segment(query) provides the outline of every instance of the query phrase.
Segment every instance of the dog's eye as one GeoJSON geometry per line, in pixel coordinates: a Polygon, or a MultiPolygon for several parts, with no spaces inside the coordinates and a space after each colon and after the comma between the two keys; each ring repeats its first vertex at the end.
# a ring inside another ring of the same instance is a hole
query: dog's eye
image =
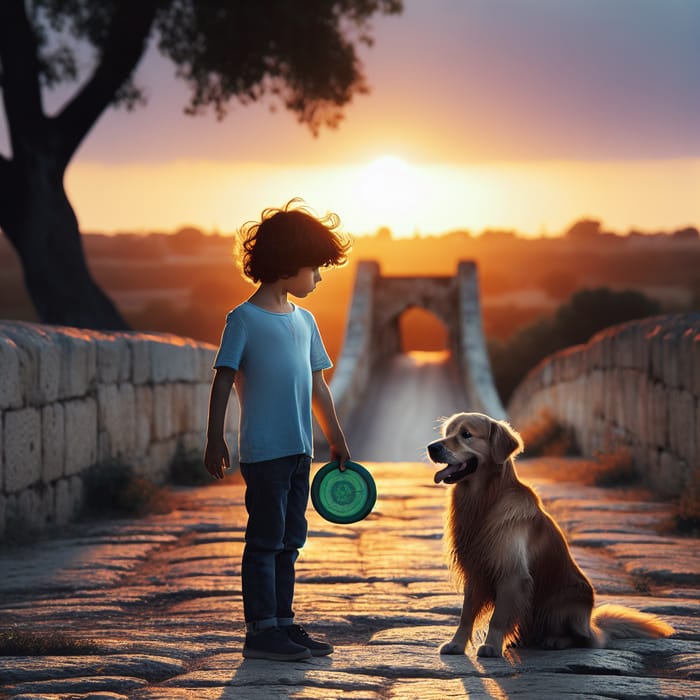
{"type": "Polygon", "coordinates": [[[460,436],[462,439],[466,440],[472,437],[472,435],[467,429],[461,431],[460,436]]]}

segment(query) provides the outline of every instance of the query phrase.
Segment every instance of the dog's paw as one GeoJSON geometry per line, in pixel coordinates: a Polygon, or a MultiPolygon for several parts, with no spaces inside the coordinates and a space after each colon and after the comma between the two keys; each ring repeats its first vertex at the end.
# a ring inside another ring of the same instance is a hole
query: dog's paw
{"type": "Polygon", "coordinates": [[[481,644],[477,649],[477,656],[480,657],[493,658],[497,658],[502,656],[501,650],[497,649],[493,646],[489,644],[481,644]]]}
{"type": "Polygon", "coordinates": [[[460,655],[464,654],[465,647],[457,643],[453,642],[449,642],[444,644],[440,648],[440,654],[445,655],[460,655]]]}

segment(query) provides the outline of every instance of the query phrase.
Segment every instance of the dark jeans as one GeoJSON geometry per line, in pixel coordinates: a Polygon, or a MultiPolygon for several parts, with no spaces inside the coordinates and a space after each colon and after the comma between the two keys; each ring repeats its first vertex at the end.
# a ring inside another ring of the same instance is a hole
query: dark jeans
{"type": "Polygon", "coordinates": [[[307,529],[306,511],[309,494],[310,457],[302,454],[267,461],[240,464],[241,472],[246,484],[245,502],[248,516],[242,565],[242,588],[245,620],[249,629],[260,629],[293,622],[294,614],[292,607],[295,581],[295,564],[299,550],[306,541],[307,529]]]}

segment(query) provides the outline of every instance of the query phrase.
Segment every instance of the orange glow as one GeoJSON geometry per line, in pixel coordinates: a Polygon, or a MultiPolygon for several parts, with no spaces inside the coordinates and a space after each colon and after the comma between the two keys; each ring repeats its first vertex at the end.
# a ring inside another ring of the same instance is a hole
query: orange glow
{"type": "Polygon", "coordinates": [[[644,231],[670,230],[700,222],[700,199],[697,195],[697,184],[700,180],[700,158],[659,161],[480,163],[459,166],[442,164],[414,164],[396,156],[384,155],[366,163],[331,166],[287,166],[199,161],[180,161],[148,164],[103,166],[93,163],[75,162],[67,172],[66,186],[83,231],[173,231],[190,224],[207,231],[232,232],[244,222],[258,217],[263,208],[282,205],[298,195],[318,212],[335,211],[340,215],[345,230],[355,235],[372,234],[386,225],[396,237],[444,233],[462,229],[478,233],[488,228],[515,230],[524,235],[559,234],[579,218],[590,217],[602,220],[607,229],[622,233],[634,228],[644,231]]]}
{"type": "Polygon", "coordinates": [[[403,232],[414,226],[417,218],[417,211],[426,185],[423,181],[425,176],[419,169],[409,165],[404,159],[387,155],[377,159],[365,167],[359,167],[355,176],[356,208],[354,215],[368,223],[373,221],[403,232]]]}

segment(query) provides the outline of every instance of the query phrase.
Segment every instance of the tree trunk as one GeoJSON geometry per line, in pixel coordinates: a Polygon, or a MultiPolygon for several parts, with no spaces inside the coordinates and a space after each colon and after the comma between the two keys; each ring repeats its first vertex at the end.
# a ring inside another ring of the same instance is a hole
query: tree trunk
{"type": "Polygon", "coordinates": [[[62,169],[54,166],[49,156],[35,153],[31,166],[20,168],[16,162],[9,163],[11,171],[10,184],[11,196],[3,197],[2,218],[0,225],[17,251],[23,267],[27,289],[42,322],[85,328],[109,330],[128,329],[128,325],[111,301],[94,281],[87,266],[77,220],[64,190],[62,169]]]}

